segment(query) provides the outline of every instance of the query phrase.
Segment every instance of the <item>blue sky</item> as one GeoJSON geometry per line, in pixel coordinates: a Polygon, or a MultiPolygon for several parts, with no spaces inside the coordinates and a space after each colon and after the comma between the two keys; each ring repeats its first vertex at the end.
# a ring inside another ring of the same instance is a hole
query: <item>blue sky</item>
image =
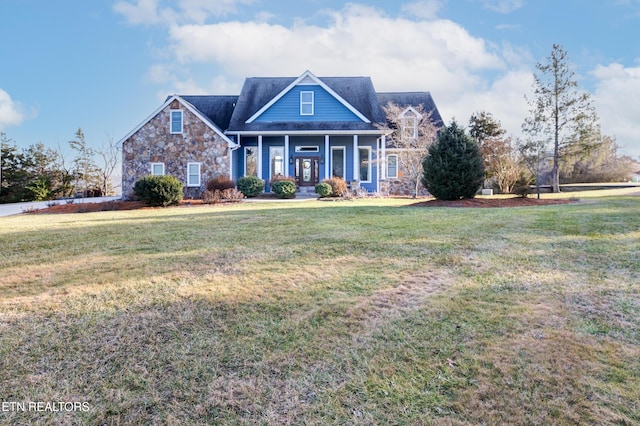
{"type": "Polygon", "coordinates": [[[517,136],[529,109],[523,97],[531,91],[531,77],[536,62],[544,61],[555,42],[566,48],[581,88],[592,93],[604,133],[616,137],[624,152],[640,158],[640,0],[376,0],[347,2],[336,0],[59,0],[0,0],[0,31],[2,64],[0,68],[0,129],[21,146],[41,142],[51,147],[66,146],[80,126],[90,144],[97,147],[111,139],[118,141],[159,106],[168,94],[238,94],[245,76],[298,76],[308,69],[318,76],[370,75],[378,91],[430,90],[446,122],[454,118],[465,125],[473,112],[487,110],[500,120],[509,133],[517,136]]]}

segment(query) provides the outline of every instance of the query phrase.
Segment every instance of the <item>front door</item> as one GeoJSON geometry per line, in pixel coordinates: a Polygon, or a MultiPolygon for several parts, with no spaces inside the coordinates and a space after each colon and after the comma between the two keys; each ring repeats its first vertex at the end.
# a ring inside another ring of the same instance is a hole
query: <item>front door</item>
{"type": "Polygon", "coordinates": [[[295,177],[298,186],[313,186],[319,182],[319,157],[310,157],[297,157],[295,164],[295,177]]]}

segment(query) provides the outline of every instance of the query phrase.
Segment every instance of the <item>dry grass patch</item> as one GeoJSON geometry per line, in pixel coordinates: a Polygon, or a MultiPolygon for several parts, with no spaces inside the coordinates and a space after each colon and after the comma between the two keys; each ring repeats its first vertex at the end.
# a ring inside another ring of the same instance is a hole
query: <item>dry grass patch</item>
{"type": "Polygon", "coordinates": [[[0,258],[0,401],[69,400],[89,402],[91,410],[72,414],[0,412],[0,423],[15,424],[351,424],[633,424],[640,421],[638,346],[640,269],[634,256],[638,243],[637,213],[640,199],[623,198],[580,204],[524,209],[404,209],[413,200],[362,200],[346,203],[247,204],[234,206],[18,217],[0,221],[0,245],[8,248],[0,258]]]}

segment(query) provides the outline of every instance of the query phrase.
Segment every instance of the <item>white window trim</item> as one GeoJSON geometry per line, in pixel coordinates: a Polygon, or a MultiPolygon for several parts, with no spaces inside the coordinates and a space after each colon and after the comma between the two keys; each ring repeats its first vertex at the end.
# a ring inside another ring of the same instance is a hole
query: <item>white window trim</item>
{"type": "Polygon", "coordinates": [[[398,155],[396,154],[391,154],[387,155],[387,178],[398,178],[398,155]],[[392,158],[390,157],[395,157],[396,161],[395,162],[396,165],[395,170],[395,175],[391,175],[391,174],[389,171],[389,158],[392,158]]]}
{"type": "Polygon", "coordinates": [[[357,154],[358,156],[358,169],[357,173],[358,179],[360,176],[360,165],[362,161],[360,157],[360,150],[367,150],[368,152],[368,160],[367,158],[368,164],[367,162],[368,168],[368,180],[364,180],[359,182],[366,183],[371,183],[372,181],[372,151],[371,147],[367,146],[360,146],[359,145],[357,154]]]}
{"type": "Polygon", "coordinates": [[[333,172],[334,168],[333,163],[333,154],[334,150],[342,150],[343,154],[342,166],[343,174],[342,178],[345,179],[346,177],[346,146],[333,146],[332,148],[331,146],[330,168],[330,172],[331,176],[329,177],[333,177],[333,172]]]}
{"type": "Polygon", "coordinates": [[[170,109],[169,125],[171,134],[182,134],[184,129],[184,115],[182,110],[176,109],[170,109]],[[175,113],[179,113],[180,115],[180,131],[178,132],[174,132],[173,127],[173,114],[175,113]]]}
{"type": "Polygon", "coordinates": [[[300,91],[300,115],[303,116],[313,116],[315,111],[315,96],[314,91],[300,91]],[[311,101],[309,102],[304,102],[303,99],[303,95],[306,94],[311,94],[311,101]],[[311,107],[311,112],[309,113],[305,113],[302,107],[306,105],[310,105],[311,107]]]}
{"type": "Polygon", "coordinates": [[[201,185],[201,163],[197,162],[190,162],[188,163],[187,164],[187,187],[200,187],[201,185]],[[193,185],[190,181],[190,177],[193,175],[190,172],[190,170],[192,165],[196,165],[198,170],[197,173],[197,183],[193,183],[193,185]]]}
{"type": "Polygon", "coordinates": [[[165,164],[160,162],[150,163],[150,174],[154,176],[164,176],[165,174],[165,164]],[[154,174],[154,170],[155,166],[161,166],[162,170],[162,173],[160,174],[154,174]]]}
{"type": "MultiPolygon", "coordinates": [[[[243,160],[244,166],[244,172],[243,176],[247,176],[247,150],[249,149],[253,149],[257,151],[260,149],[256,146],[245,146],[243,152],[244,156],[243,160]]],[[[256,151],[256,161],[259,161],[260,159],[256,151]]],[[[256,167],[257,172],[258,172],[258,168],[256,167]]]]}
{"type": "Polygon", "coordinates": [[[283,176],[288,163],[287,162],[285,157],[284,156],[285,147],[283,146],[277,145],[279,146],[270,146],[269,149],[269,178],[270,180],[273,176],[273,156],[272,152],[276,150],[277,149],[282,149],[283,155],[283,176]]]}

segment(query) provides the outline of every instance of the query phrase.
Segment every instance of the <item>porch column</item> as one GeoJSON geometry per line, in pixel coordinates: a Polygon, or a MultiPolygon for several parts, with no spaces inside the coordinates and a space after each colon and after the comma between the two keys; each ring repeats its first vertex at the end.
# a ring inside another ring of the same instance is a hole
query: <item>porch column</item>
{"type": "Polygon", "coordinates": [[[379,159],[379,172],[378,174],[381,180],[387,179],[386,178],[386,135],[383,134],[381,138],[381,155],[379,159]]]}
{"type": "Polygon", "coordinates": [[[330,172],[330,137],[329,135],[325,135],[325,156],[324,154],[325,160],[325,179],[329,178],[331,177],[330,172]]]}
{"type": "Polygon", "coordinates": [[[263,179],[262,172],[262,157],[263,139],[262,141],[263,136],[262,135],[258,135],[258,146],[257,167],[257,177],[261,179],[263,179]]]}
{"type": "Polygon", "coordinates": [[[284,166],[285,164],[284,171],[284,176],[289,176],[290,165],[289,162],[289,135],[285,135],[284,138],[284,166]]]}
{"type": "Polygon", "coordinates": [[[359,181],[359,165],[358,138],[358,134],[354,135],[353,136],[353,181],[359,181]]]}

